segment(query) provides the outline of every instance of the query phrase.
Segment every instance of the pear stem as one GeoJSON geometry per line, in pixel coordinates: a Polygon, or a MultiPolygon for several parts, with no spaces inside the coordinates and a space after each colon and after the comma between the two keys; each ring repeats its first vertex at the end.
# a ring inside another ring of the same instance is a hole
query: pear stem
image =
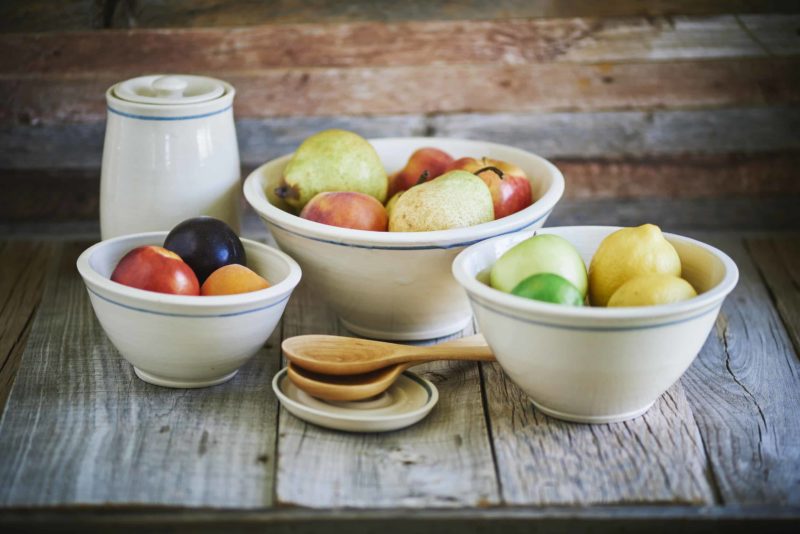
{"type": "Polygon", "coordinates": [[[504,179],[504,172],[498,168],[493,166],[487,166],[473,173],[476,175],[478,175],[483,172],[489,170],[493,172],[498,175],[501,180],[504,179]]]}
{"type": "Polygon", "coordinates": [[[294,192],[293,188],[289,186],[284,184],[279,186],[274,189],[275,195],[282,199],[285,199],[291,196],[297,196],[291,193],[295,193],[294,192]]]}

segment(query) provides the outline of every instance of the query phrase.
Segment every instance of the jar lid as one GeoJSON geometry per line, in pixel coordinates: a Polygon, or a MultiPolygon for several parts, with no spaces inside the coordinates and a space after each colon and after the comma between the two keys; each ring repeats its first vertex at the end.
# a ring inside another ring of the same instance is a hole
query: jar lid
{"type": "Polygon", "coordinates": [[[188,75],[152,75],[134,78],[120,83],[112,90],[115,97],[131,102],[158,105],[173,105],[194,104],[210,101],[221,97],[225,92],[225,85],[219,80],[207,77],[188,75]]]}

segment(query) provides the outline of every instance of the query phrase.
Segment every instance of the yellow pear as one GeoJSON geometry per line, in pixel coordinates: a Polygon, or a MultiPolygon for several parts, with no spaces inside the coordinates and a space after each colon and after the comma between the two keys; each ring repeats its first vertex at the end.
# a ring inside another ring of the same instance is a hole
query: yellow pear
{"type": "Polygon", "coordinates": [[[649,274],[664,274],[681,277],[681,262],[676,250],[664,237],[659,227],[651,224],[646,224],[641,226],[621,229],[607,236],[601,243],[591,261],[589,269],[589,296],[591,304],[595,306],[606,306],[613,293],[627,281],[638,276],[649,274]]]}
{"type": "Polygon", "coordinates": [[[414,186],[403,193],[392,207],[389,222],[389,231],[409,232],[432,231],[466,227],[492,221],[495,218],[491,193],[482,179],[467,171],[455,170],[447,173],[431,181],[414,186]]]}

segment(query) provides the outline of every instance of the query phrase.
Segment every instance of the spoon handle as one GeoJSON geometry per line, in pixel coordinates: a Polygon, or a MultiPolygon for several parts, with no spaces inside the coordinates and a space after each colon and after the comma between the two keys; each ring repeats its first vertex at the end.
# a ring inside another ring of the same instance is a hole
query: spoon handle
{"type": "Polygon", "coordinates": [[[428,346],[416,346],[400,349],[395,352],[392,359],[396,361],[406,361],[418,363],[441,360],[488,361],[495,361],[495,357],[482,336],[470,336],[470,338],[465,338],[451,342],[428,346]]]}

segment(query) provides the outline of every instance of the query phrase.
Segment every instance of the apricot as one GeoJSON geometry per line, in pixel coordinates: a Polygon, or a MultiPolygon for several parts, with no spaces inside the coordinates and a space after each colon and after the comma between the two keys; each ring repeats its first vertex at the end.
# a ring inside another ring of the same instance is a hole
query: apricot
{"type": "Polygon", "coordinates": [[[202,285],[199,292],[203,296],[215,296],[245,293],[268,288],[270,285],[268,281],[247,267],[237,264],[229,264],[218,269],[211,273],[202,285]]]}
{"type": "Polygon", "coordinates": [[[388,219],[386,210],[382,204],[372,196],[357,192],[324,192],[318,194],[309,201],[300,213],[300,217],[324,224],[347,228],[376,231],[387,231],[388,219]]]}

